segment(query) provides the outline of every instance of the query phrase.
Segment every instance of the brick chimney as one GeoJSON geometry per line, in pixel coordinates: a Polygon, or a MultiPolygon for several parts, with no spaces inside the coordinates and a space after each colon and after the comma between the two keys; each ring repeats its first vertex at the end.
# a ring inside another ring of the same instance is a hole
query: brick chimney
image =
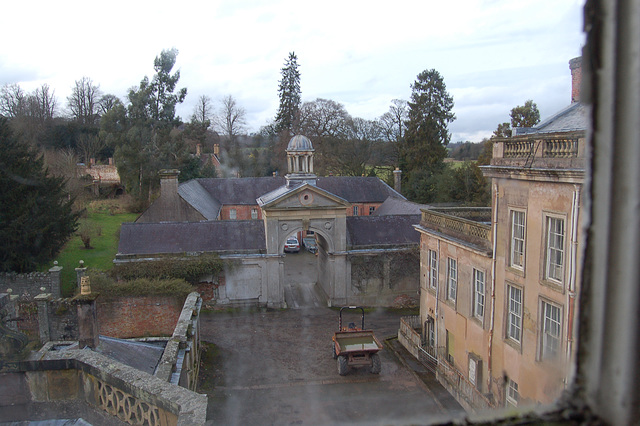
{"type": "Polygon", "coordinates": [[[202,144],[197,144],[196,147],[196,155],[197,157],[201,157],[202,153],[202,144]]]}
{"type": "Polygon", "coordinates": [[[214,144],[214,155],[218,156],[220,152],[220,148],[219,144],[214,144]]]}
{"type": "Polygon", "coordinates": [[[569,64],[571,72],[572,80],[571,103],[580,102],[580,97],[582,78],[582,57],[577,57],[570,60],[569,64]]]}
{"type": "Polygon", "coordinates": [[[159,172],[161,187],[161,197],[167,199],[172,199],[177,198],[178,184],[178,180],[179,170],[175,169],[164,169],[159,172]]]}
{"type": "Polygon", "coordinates": [[[401,194],[401,178],[402,172],[397,166],[393,172],[394,178],[394,187],[395,191],[401,194]]]}

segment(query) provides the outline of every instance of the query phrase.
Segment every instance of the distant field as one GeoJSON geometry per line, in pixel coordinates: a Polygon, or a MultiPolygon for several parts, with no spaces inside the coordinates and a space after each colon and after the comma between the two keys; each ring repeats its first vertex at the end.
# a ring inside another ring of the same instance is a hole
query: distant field
{"type": "Polygon", "coordinates": [[[76,274],[75,270],[79,265],[80,260],[84,260],[84,266],[88,268],[107,270],[112,268],[115,255],[117,251],[119,231],[122,223],[134,221],[138,215],[134,213],[121,213],[111,214],[108,208],[100,206],[90,206],[87,218],[81,219],[81,223],[86,221],[92,225],[96,232],[91,239],[92,249],[85,249],[83,243],[78,235],[74,235],[67,243],[61,252],[57,257],[58,265],[63,267],[61,281],[63,296],[71,296],[74,292],[76,284],[76,274]]]}

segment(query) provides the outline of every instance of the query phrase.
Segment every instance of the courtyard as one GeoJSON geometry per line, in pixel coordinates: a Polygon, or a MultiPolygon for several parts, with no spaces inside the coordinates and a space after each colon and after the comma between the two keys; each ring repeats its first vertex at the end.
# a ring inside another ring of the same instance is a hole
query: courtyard
{"type": "Polygon", "coordinates": [[[232,310],[225,312],[203,312],[201,316],[201,341],[205,342],[200,393],[207,393],[209,400],[207,420],[211,424],[421,424],[441,419],[465,416],[464,411],[448,392],[418,366],[407,367],[410,357],[393,337],[397,334],[400,317],[407,313],[383,309],[368,312],[365,318],[366,328],[371,328],[386,347],[381,351],[382,371],[378,376],[365,369],[354,369],[346,376],[338,376],[336,363],[331,354],[331,338],[338,325],[338,310],[322,306],[321,294],[308,279],[309,267],[313,268],[314,256],[306,251],[288,256],[285,267],[288,278],[285,288],[289,310],[232,310]]]}

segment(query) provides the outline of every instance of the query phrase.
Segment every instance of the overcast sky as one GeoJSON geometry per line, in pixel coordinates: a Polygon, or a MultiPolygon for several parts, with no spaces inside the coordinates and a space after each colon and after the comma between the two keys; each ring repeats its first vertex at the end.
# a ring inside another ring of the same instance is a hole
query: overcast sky
{"type": "Polygon", "coordinates": [[[153,60],[163,49],[178,48],[176,68],[181,72],[179,87],[188,87],[186,102],[178,108],[178,114],[187,121],[199,96],[208,95],[216,104],[224,95],[232,95],[247,112],[248,132],[254,132],[274,117],[278,106],[277,90],[280,71],[289,52],[294,51],[298,57],[303,102],[323,98],[341,103],[352,116],[373,119],[388,111],[392,99],[410,99],[411,85],[421,71],[434,68],[440,72],[455,103],[456,120],[450,126],[453,142],[469,140],[476,142],[491,134],[499,122],[509,121],[509,110],[531,98],[537,103],[543,119],[570,104],[571,81],[568,60],[580,55],[584,40],[582,29],[583,0],[484,0],[308,1],[280,0],[136,1],[20,1],[4,4],[0,24],[0,85],[16,83],[29,92],[46,82],[54,89],[59,105],[63,107],[75,81],[87,76],[104,91],[124,99],[128,88],[138,85],[143,76],[153,77],[153,60]]]}

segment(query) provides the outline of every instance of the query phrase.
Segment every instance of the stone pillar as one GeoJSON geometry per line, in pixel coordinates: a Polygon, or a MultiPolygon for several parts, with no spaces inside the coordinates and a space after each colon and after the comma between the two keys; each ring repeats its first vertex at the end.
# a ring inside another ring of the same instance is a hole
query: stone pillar
{"type": "Polygon", "coordinates": [[[97,317],[96,301],[98,294],[93,292],[92,294],[88,277],[82,277],[81,290],[80,294],[74,297],[73,300],[77,305],[78,321],[78,329],[79,335],[78,340],[80,349],[87,347],[94,349],[99,345],[99,337],[97,317]]]}
{"type": "Polygon", "coordinates": [[[49,271],[51,279],[51,286],[50,290],[53,296],[54,297],[58,298],[62,297],[61,290],[61,272],[63,268],[59,266],[57,261],[54,261],[54,265],[49,271]]]}
{"type": "Polygon", "coordinates": [[[87,268],[85,267],[84,266],[84,261],[80,259],[79,263],[79,267],[74,269],[76,270],[77,278],[76,287],[78,291],[81,289],[81,281],[84,276],[85,276],[87,268]]]}
{"type": "Polygon", "coordinates": [[[397,192],[401,194],[401,178],[402,172],[397,166],[393,172],[394,178],[394,190],[397,192]]]}
{"type": "Polygon", "coordinates": [[[43,345],[44,344],[50,341],[50,327],[48,307],[49,303],[52,298],[52,294],[48,293],[41,293],[34,298],[37,304],[38,314],[38,318],[40,341],[43,345]]]}

